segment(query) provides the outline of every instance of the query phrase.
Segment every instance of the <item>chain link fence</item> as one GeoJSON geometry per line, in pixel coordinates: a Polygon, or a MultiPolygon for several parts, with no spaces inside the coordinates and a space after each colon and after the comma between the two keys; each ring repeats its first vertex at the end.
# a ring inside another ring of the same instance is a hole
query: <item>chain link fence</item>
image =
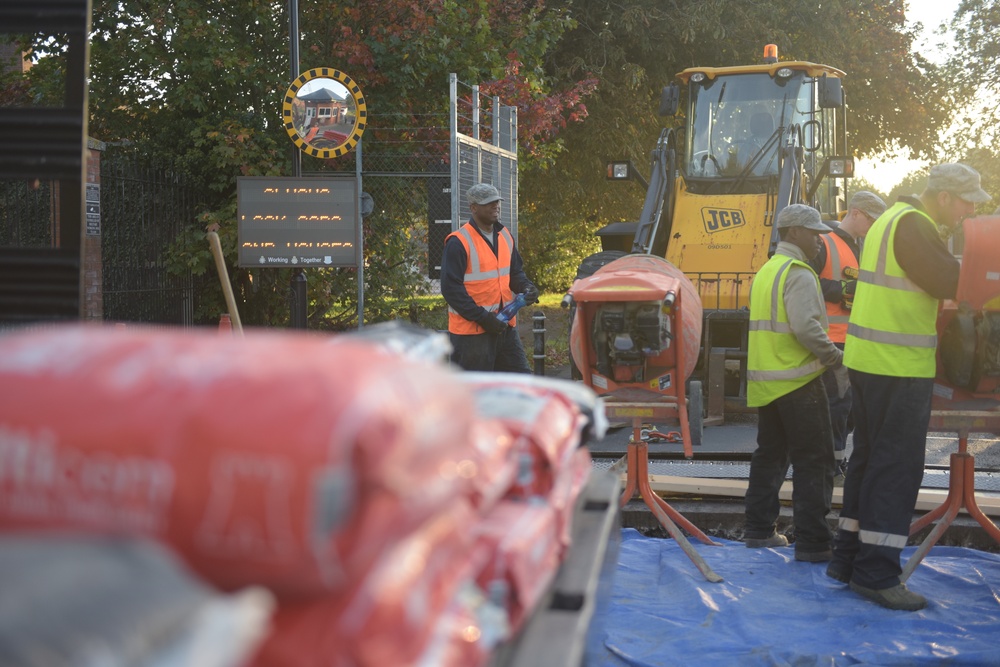
{"type": "Polygon", "coordinates": [[[54,184],[50,181],[16,181],[2,180],[0,184],[0,246],[24,248],[52,248],[54,235],[52,210],[55,210],[54,193],[54,184]]]}
{"type": "MultiPolygon", "coordinates": [[[[363,138],[354,151],[334,161],[321,162],[303,157],[303,176],[357,173],[360,165],[362,192],[371,198],[371,210],[362,220],[363,268],[364,282],[362,298],[366,323],[398,318],[416,319],[412,296],[431,293],[434,288],[428,265],[428,249],[434,226],[429,222],[434,191],[449,181],[447,119],[445,113],[420,116],[418,126],[411,124],[409,115],[370,114],[363,138]]],[[[320,270],[336,291],[323,303],[311,301],[315,309],[309,316],[310,326],[340,330],[356,327],[358,323],[358,270],[341,268],[320,270]]],[[[316,295],[310,278],[310,300],[316,295]]]]}
{"type": "MultiPolygon", "coordinates": [[[[327,163],[303,156],[303,177],[358,172],[360,160],[361,189],[371,197],[372,211],[363,219],[364,284],[359,290],[357,269],[309,269],[308,274],[309,328],[344,330],[358,326],[358,299],[362,299],[365,323],[397,318],[428,320],[413,296],[439,292],[440,264],[445,237],[471,217],[463,193],[477,181],[495,184],[505,199],[500,219],[517,236],[516,110],[490,97],[487,111],[481,110],[479,88],[451,77],[451,103],[438,114],[370,114],[363,139],[354,152],[327,163]]],[[[196,225],[196,190],[185,183],[184,175],[136,156],[125,147],[108,146],[101,159],[101,214],[104,320],[109,321],[193,325],[200,282],[190,275],[176,275],[167,270],[166,254],[182,233],[196,225]]],[[[0,245],[51,247],[51,187],[44,183],[36,187],[23,183],[4,183],[0,189],[0,245]]],[[[206,285],[218,279],[215,275],[203,277],[206,285]]],[[[447,324],[441,308],[441,329],[447,324]]]]}
{"type": "MultiPolygon", "coordinates": [[[[303,175],[357,173],[360,160],[361,190],[372,198],[373,209],[363,220],[363,240],[365,257],[363,298],[365,323],[401,317],[417,318],[414,309],[420,307],[409,297],[439,292],[440,261],[446,236],[471,217],[463,193],[476,182],[494,183],[505,200],[500,219],[517,236],[516,110],[492,99],[489,114],[480,109],[478,86],[465,85],[452,76],[450,109],[448,113],[418,115],[370,113],[365,133],[356,151],[311,173],[305,160],[303,175]]],[[[332,307],[325,317],[335,329],[358,324],[342,305],[353,302],[350,285],[343,278],[351,276],[356,290],[356,271],[349,269],[328,269],[340,273],[341,308],[332,307]]],[[[441,327],[447,325],[443,309],[441,327]]]]}
{"type": "Polygon", "coordinates": [[[450,119],[452,146],[452,180],[456,185],[452,194],[452,209],[453,229],[457,229],[472,214],[463,195],[472,185],[483,182],[496,186],[504,200],[499,221],[508,228],[516,241],[518,236],[517,114],[516,108],[503,105],[498,97],[485,98],[489,101],[486,113],[478,85],[464,84],[453,73],[450,77],[450,119]]]}
{"type": "Polygon", "coordinates": [[[179,275],[168,272],[165,254],[182,230],[195,223],[195,202],[192,188],[185,183],[184,175],[159,165],[145,162],[125,149],[109,148],[102,157],[101,186],[103,297],[104,320],[109,321],[193,325],[194,281],[190,273],[179,275]]]}

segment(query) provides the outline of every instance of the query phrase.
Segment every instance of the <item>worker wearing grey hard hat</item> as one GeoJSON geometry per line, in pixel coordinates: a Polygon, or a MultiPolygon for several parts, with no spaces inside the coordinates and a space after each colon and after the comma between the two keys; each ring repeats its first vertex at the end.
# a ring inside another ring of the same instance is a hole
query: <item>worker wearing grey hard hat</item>
{"type": "Polygon", "coordinates": [[[521,294],[526,304],[538,302],[538,290],[525,274],[522,260],[510,232],[499,222],[502,198],[496,187],[487,183],[476,183],[466,192],[472,219],[446,238],[441,270],[441,292],[448,306],[448,331],[453,350],[452,361],[466,370],[483,371],[530,372],[514,318],[502,321],[497,317],[500,310],[515,301],[515,294],[521,294]]]}
{"type": "MultiPolygon", "coordinates": [[[[815,208],[795,203],[780,210],[775,223],[780,240],[774,255],[759,269],[751,285],[747,375],[747,406],[758,408],[757,447],[752,456],[745,505],[745,545],[750,548],[780,547],[789,544],[785,536],[775,532],[780,507],[779,492],[790,462],[793,470],[793,512],[795,528],[795,560],[819,563],[830,559],[832,534],[826,517],[831,507],[834,469],[833,440],[826,392],[821,378],[826,368],[840,368],[843,354],[827,336],[827,317],[816,273],[806,262],[816,255],[822,245],[820,237],[831,231],[815,208]]],[[[840,369],[842,387],[847,388],[846,370],[840,369]]]]}
{"type": "Polygon", "coordinates": [[[980,186],[980,174],[966,164],[952,163],[931,167],[926,188],[920,196],[905,196],[879,217],[869,232],[861,254],[858,283],[849,322],[844,361],[849,370],[854,399],[852,407],[855,423],[853,450],[848,467],[834,553],[826,573],[863,596],[889,609],[916,611],[926,606],[927,600],[902,584],[900,555],[909,538],[909,527],[924,472],[924,456],[936,367],[937,317],[940,300],[956,297],[960,266],[940,237],[937,225],[953,230],[975,212],[976,206],[992,199],[980,186]]]}

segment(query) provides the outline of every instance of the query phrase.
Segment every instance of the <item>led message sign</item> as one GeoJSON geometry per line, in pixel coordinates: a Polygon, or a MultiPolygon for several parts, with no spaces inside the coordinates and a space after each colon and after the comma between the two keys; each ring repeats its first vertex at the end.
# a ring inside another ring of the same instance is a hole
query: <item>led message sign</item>
{"type": "Polygon", "coordinates": [[[343,177],[303,178],[245,177],[237,179],[238,202],[237,206],[239,259],[239,267],[305,268],[310,267],[357,267],[360,232],[360,217],[358,213],[358,185],[356,176],[343,177]]]}

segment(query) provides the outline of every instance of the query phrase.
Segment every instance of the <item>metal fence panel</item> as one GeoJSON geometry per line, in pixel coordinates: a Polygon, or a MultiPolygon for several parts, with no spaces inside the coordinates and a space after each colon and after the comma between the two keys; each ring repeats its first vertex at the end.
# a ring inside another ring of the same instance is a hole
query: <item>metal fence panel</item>
{"type": "Polygon", "coordinates": [[[190,274],[178,276],[167,272],[166,254],[181,232],[195,223],[195,204],[189,187],[185,184],[183,175],[154,164],[147,164],[126,151],[107,151],[102,159],[101,192],[104,318],[108,321],[193,325],[194,282],[190,274]]]}
{"type": "Polygon", "coordinates": [[[490,183],[498,188],[504,200],[501,210],[501,223],[507,226],[516,242],[518,235],[517,155],[516,151],[517,131],[517,118],[516,109],[501,104],[499,98],[492,98],[490,113],[492,123],[480,123],[480,104],[479,87],[461,83],[453,73],[450,78],[450,110],[452,177],[454,186],[452,194],[452,228],[456,229],[471,217],[471,212],[463,195],[469,187],[480,182],[490,183]]]}
{"type": "Polygon", "coordinates": [[[52,181],[30,181],[25,180],[13,181],[0,181],[0,247],[37,248],[49,248],[53,246],[53,211],[55,207],[52,200],[54,190],[52,181]]]}

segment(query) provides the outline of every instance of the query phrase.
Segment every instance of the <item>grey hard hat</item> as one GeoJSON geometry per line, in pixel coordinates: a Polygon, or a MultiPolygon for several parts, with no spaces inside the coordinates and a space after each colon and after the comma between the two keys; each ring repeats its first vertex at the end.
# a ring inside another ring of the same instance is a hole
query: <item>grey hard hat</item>
{"type": "Polygon", "coordinates": [[[812,207],[804,204],[791,204],[782,209],[777,216],[776,227],[780,229],[785,229],[795,227],[802,227],[814,231],[822,233],[828,233],[832,231],[830,227],[822,223],[819,211],[812,207]]]}
{"type": "Polygon", "coordinates": [[[989,201],[993,198],[981,188],[980,174],[973,168],[960,163],[946,163],[931,167],[928,179],[927,189],[936,192],[948,192],[969,203],[984,203],[989,201]]]}
{"type": "Polygon", "coordinates": [[[467,193],[467,197],[469,204],[486,205],[498,201],[503,201],[497,188],[487,183],[478,183],[469,188],[467,193]]]}
{"type": "Polygon", "coordinates": [[[874,220],[880,217],[887,207],[886,202],[872,192],[862,190],[854,193],[847,207],[859,209],[874,220]]]}

